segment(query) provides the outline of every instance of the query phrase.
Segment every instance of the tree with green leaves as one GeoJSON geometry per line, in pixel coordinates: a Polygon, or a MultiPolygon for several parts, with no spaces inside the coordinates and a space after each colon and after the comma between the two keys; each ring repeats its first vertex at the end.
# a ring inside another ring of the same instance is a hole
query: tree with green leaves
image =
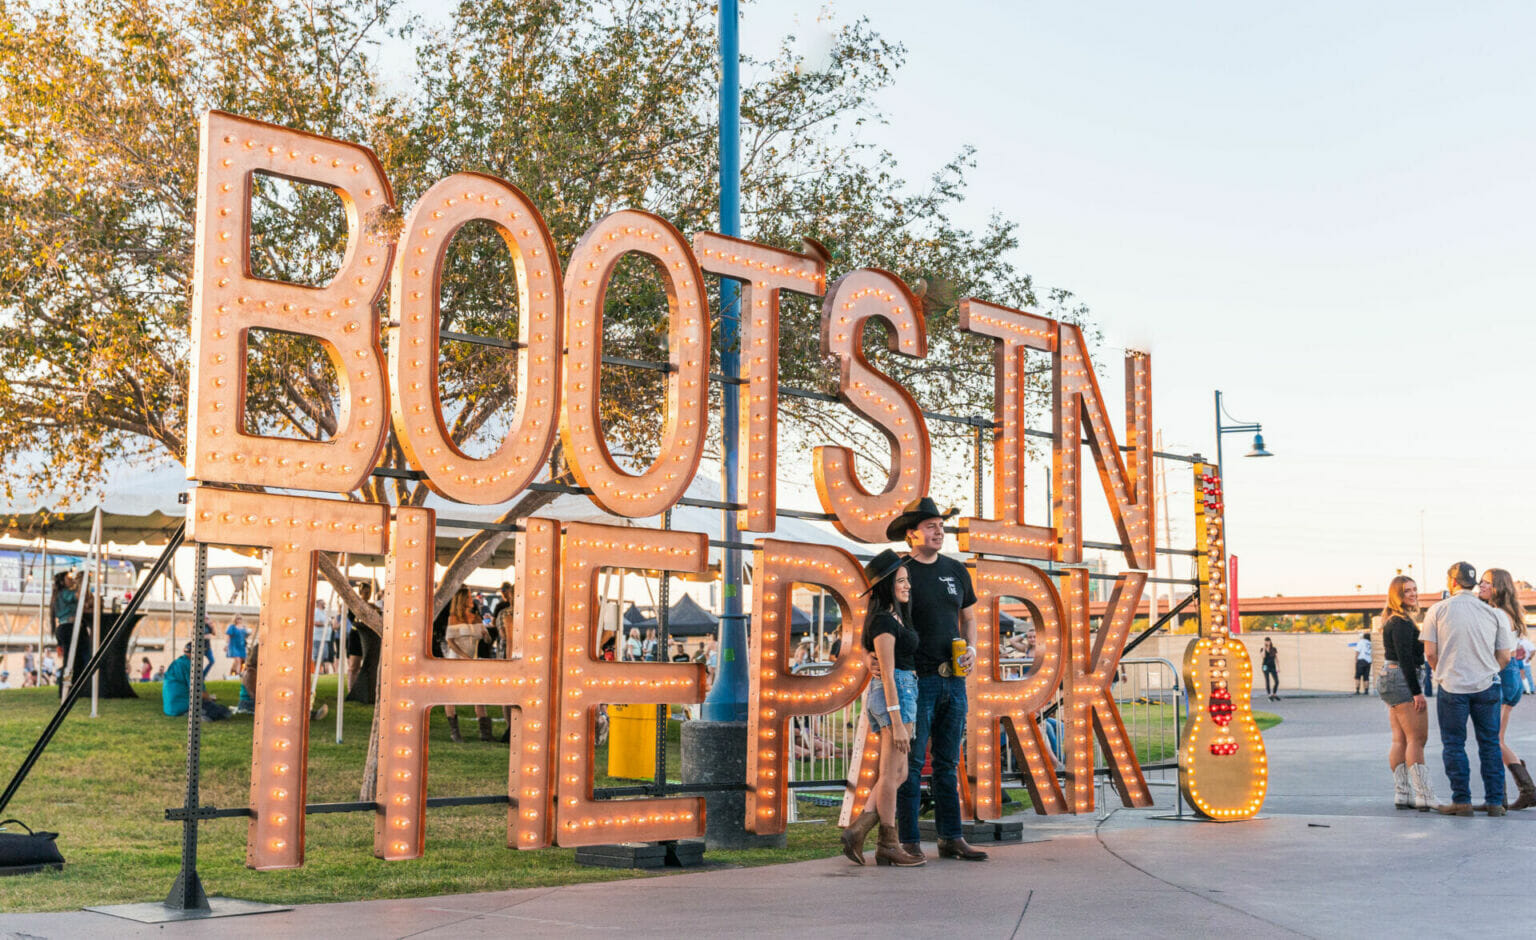
{"type": "MultiPolygon", "coordinates": [[[[8,488],[91,488],[117,460],[184,459],[198,115],[213,108],[371,146],[384,164],[401,215],[437,180],[462,170],[489,173],[524,189],[543,213],[563,257],[592,222],[615,208],[644,207],[688,232],[716,229],[716,13],[708,0],[575,2],[567,0],[465,0],[436,31],[401,15],[394,0],[25,0],[0,6],[0,456],[25,471],[7,475],[8,488]],[[414,46],[414,69],[385,72],[384,41],[414,46]]],[[[1014,267],[1015,226],[998,218],[974,232],[948,219],[961,200],[972,154],[963,149],[924,186],[909,186],[893,155],[863,141],[862,129],[879,119],[873,95],[896,80],[904,51],[859,19],[840,27],[826,68],[807,69],[788,38],[774,58],[749,64],[742,102],[744,235],[793,248],[807,235],[833,247],[832,277],[861,266],[885,267],[921,289],[928,321],[930,356],[915,361],[888,353],[877,328],[867,338],[870,357],[912,390],[923,407],[958,414],[991,414],[991,345],[954,329],[958,298],[975,296],[1080,322],[1085,312],[1060,290],[1037,297],[1030,278],[1014,267]]],[[[250,270],[261,277],[322,284],[344,254],[346,230],[338,199],[328,190],[262,177],[254,193],[250,270]]],[[[336,425],[336,380],[316,342],[284,334],[257,333],[251,342],[248,426],[258,432],[322,440],[336,425]]],[[[454,238],[442,284],[443,330],[493,336],[516,336],[515,269],[494,228],[470,223],[454,238]]],[[[515,407],[512,357],[497,347],[445,341],[440,359],[442,404],[454,440],[471,453],[491,448],[515,407]]],[[[665,305],[654,271],[633,257],[622,263],[607,297],[607,352],[635,359],[665,359],[665,305]]],[[[603,378],[603,421],[616,450],[645,460],[662,419],[659,372],[609,366],[603,378]]],[[[848,442],[864,455],[867,475],[884,474],[884,439],[844,409],[808,399],[784,400],[784,433],[799,442],[848,442]]],[[[837,378],[819,349],[819,302],[793,298],[784,308],[781,382],[831,392],[837,378]]],[[[507,537],[490,531],[462,542],[438,593],[438,607],[507,537]]],[[[428,493],[421,480],[377,476],[352,498],[410,505],[428,493]]],[[[377,614],[357,600],[334,563],[323,572],[367,625],[377,630],[377,614]]],[[[551,496],[531,491],[504,508],[507,520],[532,513],[551,496]]],[[[937,449],[964,447],[969,429],[933,426],[937,449]]],[[[383,466],[405,470],[405,457],[391,436],[383,466]]],[[[565,479],[557,454],[551,476],[565,479]]]]}

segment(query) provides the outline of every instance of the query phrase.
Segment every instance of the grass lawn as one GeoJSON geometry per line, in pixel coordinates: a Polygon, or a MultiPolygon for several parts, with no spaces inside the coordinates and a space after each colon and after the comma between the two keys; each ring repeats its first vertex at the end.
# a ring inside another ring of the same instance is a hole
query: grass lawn
{"type": "MultiPolygon", "coordinates": [[[[89,905],[161,900],[179,868],[181,824],[164,820],[164,809],[183,803],[186,721],[161,716],[159,683],[136,685],[141,699],[102,701],[99,719],[89,719],[89,702],[79,704],[4,813],[38,829],[56,831],[67,865],[63,872],[0,879],[0,911],[67,910],[89,905]]],[[[284,904],[458,893],[656,876],[577,865],[570,848],[520,852],[505,848],[506,807],[480,806],[430,810],[426,856],[417,860],[387,863],[372,857],[373,817],[370,813],[326,814],[308,817],[306,866],[292,871],[256,872],[244,868],[245,819],[210,820],[200,827],[199,871],[208,893],[284,904]]],[[[440,711],[433,713],[430,796],[504,793],[508,753],[504,746],[477,741],[465,708],[459,712],[469,740],[453,745],[440,711]]],[[[356,801],[366,754],[371,708],[348,703],[345,710],[344,744],[335,744],[335,712],[316,727],[310,750],[309,802],[356,801]]],[[[251,719],[247,716],[203,725],[201,803],[224,808],[248,803],[251,719]]],[[[839,853],[836,810],[800,804],[800,818],[814,821],[789,825],[786,849],[708,852],[708,861],[749,866],[827,857],[839,853]]],[[[57,705],[53,689],[0,691],[0,785],[10,778],[57,705]]],[[[669,730],[668,771],[675,780],[678,770],[677,722],[669,730]]],[[[238,698],[236,682],[209,684],[222,703],[233,704],[238,698]]],[[[321,696],[334,706],[335,679],[321,681],[321,696]]],[[[1027,793],[1016,789],[1013,796],[1027,806],[1027,793]]],[[[599,752],[598,769],[606,767],[605,755],[599,752]]]]}

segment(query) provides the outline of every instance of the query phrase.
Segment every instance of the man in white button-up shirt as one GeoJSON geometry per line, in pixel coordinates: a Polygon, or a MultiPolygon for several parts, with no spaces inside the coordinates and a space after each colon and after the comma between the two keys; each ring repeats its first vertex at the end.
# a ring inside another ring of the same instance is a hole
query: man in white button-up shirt
{"type": "Polygon", "coordinates": [[[1477,741],[1487,809],[1490,816],[1504,816],[1505,776],[1499,740],[1501,692],[1499,672],[1509,659],[1514,637],[1503,612],[1481,601],[1474,592],[1477,581],[1476,570],[1467,562],[1458,562],[1448,570],[1448,586],[1453,595],[1429,608],[1420,632],[1426,656],[1440,690],[1436,710],[1443,750],[1444,767],[1452,788],[1452,804],[1435,807],[1440,814],[1466,816],[1474,814],[1470,796],[1470,770],[1466,750],[1467,721],[1471,720],[1477,741]]]}

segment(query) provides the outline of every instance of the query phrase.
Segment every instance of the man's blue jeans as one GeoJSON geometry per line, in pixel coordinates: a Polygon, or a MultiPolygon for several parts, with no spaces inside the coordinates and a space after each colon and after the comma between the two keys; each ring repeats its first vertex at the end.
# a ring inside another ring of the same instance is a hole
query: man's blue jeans
{"type": "Polygon", "coordinates": [[[1485,799],[1488,805],[1503,805],[1505,801],[1505,774],[1499,741],[1501,688],[1497,679],[1489,688],[1475,693],[1453,693],[1441,687],[1437,700],[1436,710],[1442,745],[1444,767],[1451,786],[1453,803],[1466,804],[1471,803],[1469,762],[1466,752],[1467,723],[1470,716],[1477,742],[1485,799]]]}
{"type": "Polygon", "coordinates": [[[910,751],[908,775],[898,791],[897,800],[899,838],[902,843],[916,843],[920,841],[918,817],[921,803],[921,776],[927,750],[931,740],[932,760],[931,794],[933,798],[936,829],[939,839],[959,839],[963,834],[957,775],[960,750],[965,734],[967,709],[966,682],[965,677],[918,676],[918,702],[917,717],[910,751]]]}

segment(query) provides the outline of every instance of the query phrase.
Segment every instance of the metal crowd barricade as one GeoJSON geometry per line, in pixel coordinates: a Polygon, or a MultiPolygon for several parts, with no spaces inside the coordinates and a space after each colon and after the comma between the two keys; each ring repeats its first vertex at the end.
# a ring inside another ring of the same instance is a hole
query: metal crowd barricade
{"type": "MultiPolygon", "coordinates": [[[[788,779],[795,798],[789,801],[788,822],[799,821],[798,805],[801,798],[833,805],[841,804],[847,761],[859,761],[862,743],[854,739],[863,703],[862,695],[850,705],[836,712],[822,715],[796,716],[791,719],[791,750],[788,779]],[[797,782],[824,781],[826,785],[795,788],[797,782]]],[[[816,661],[792,665],[792,674],[812,676],[828,674],[834,664],[828,661],[816,661]]]]}
{"type": "MultiPolygon", "coordinates": [[[[1177,786],[1177,751],[1188,709],[1176,665],[1164,658],[1122,658],[1112,693],[1149,786],[1177,786]]],[[[863,701],[862,697],[842,710],[825,715],[799,716],[792,719],[792,747],[788,779],[796,798],[790,801],[788,821],[797,822],[800,799],[832,804],[841,803],[846,761],[859,759],[859,743],[854,738],[863,701]],[[794,785],[816,781],[807,787],[794,785]]],[[[1095,739],[1099,789],[1095,802],[1100,814],[1107,813],[1114,795],[1104,787],[1108,782],[1105,759],[1095,739]]],[[[1004,680],[1023,680],[1034,663],[1030,658],[1004,659],[1000,664],[1004,680]]],[[[1004,748],[1002,767],[1005,781],[1022,782],[1021,768],[1016,766],[1012,749],[1004,748]]],[[[833,667],[831,662],[808,662],[791,667],[795,675],[824,675],[833,667]]],[[[1057,720],[1063,694],[1058,690],[1054,703],[1042,711],[1046,724],[1057,720]]],[[[1060,735],[1047,729],[1047,733],[1061,771],[1060,735]]]]}

